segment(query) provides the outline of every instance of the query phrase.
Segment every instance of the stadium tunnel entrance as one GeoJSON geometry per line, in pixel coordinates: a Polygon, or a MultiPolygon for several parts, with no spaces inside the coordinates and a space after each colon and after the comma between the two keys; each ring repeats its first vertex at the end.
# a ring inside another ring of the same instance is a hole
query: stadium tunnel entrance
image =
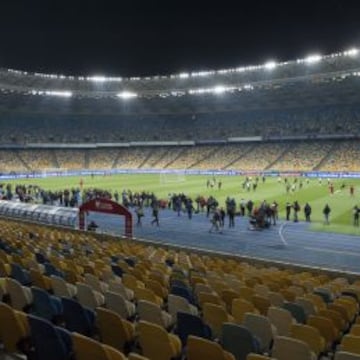
{"type": "Polygon", "coordinates": [[[131,212],[125,207],[111,200],[103,198],[97,198],[89,201],[81,205],[79,209],[79,230],[85,230],[86,218],[89,212],[94,212],[106,214],[119,215],[125,217],[125,233],[124,235],[128,238],[133,238],[132,216],[131,212]]]}

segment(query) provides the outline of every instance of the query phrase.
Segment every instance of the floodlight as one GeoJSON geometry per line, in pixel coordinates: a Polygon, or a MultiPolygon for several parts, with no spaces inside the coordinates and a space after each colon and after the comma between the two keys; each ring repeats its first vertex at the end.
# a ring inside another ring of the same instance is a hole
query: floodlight
{"type": "Polygon", "coordinates": [[[43,94],[51,96],[66,97],[71,97],[73,95],[71,91],[49,91],[41,92],[42,91],[38,92],[40,95],[43,94]]]}
{"type": "Polygon", "coordinates": [[[128,99],[135,98],[138,96],[136,93],[128,91],[124,91],[119,93],[118,92],[117,97],[124,99],[128,99]]]}
{"type": "Polygon", "coordinates": [[[227,89],[223,86],[221,85],[217,85],[219,86],[215,86],[213,89],[213,92],[216,94],[220,94],[224,93],[227,89]]]}
{"type": "Polygon", "coordinates": [[[184,78],[189,78],[190,74],[189,76],[189,73],[181,73],[177,76],[179,76],[179,78],[186,79],[184,78]]]}
{"type": "Polygon", "coordinates": [[[359,53],[359,49],[355,48],[352,48],[344,52],[344,55],[351,56],[355,56],[359,53]]]}
{"type": "Polygon", "coordinates": [[[323,56],[316,54],[308,56],[304,60],[305,62],[310,64],[319,62],[322,58],[322,57],[323,56]]]}
{"type": "Polygon", "coordinates": [[[277,65],[275,61],[270,61],[264,64],[265,69],[270,70],[274,70],[272,69],[276,68],[277,65]]]}
{"type": "Polygon", "coordinates": [[[104,76],[101,76],[97,75],[95,76],[91,76],[86,78],[87,80],[95,82],[104,82],[108,79],[104,76]]]}

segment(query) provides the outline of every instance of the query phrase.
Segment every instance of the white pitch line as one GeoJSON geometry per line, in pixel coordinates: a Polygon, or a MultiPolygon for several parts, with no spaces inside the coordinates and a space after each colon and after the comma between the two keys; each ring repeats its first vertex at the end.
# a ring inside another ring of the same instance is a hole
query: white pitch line
{"type": "Polygon", "coordinates": [[[304,249],[313,251],[324,252],[336,254],[341,255],[348,255],[358,257],[360,257],[360,254],[348,251],[342,251],[326,249],[313,247],[304,247],[304,249]]]}
{"type": "Polygon", "coordinates": [[[278,233],[280,238],[282,242],[285,246],[288,246],[288,244],[283,235],[283,230],[285,226],[286,223],[283,223],[280,227],[278,233]]]}

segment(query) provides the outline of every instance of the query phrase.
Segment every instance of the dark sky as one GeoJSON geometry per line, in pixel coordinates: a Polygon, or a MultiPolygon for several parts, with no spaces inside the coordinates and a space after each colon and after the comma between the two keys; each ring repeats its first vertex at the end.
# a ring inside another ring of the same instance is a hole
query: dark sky
{"type": "Polygon", "coordinates": [[[310,53],[317,52],[324,54],[360,45],[360,0],[290,0],[286,1],[268,0],[227,1],[223,0],[207,1],[149,0],[143,1],[131,0],[103,1],[81,0],[64,1],[52,0],[43,1],[29,0],[0,0],[0,66],[23,70],[80,75],[90,75],[97,74],[127,76],[166,74],[195,70],[215,69],[262,63],[270,59],[287,60],[305,56],[310,53]]]}

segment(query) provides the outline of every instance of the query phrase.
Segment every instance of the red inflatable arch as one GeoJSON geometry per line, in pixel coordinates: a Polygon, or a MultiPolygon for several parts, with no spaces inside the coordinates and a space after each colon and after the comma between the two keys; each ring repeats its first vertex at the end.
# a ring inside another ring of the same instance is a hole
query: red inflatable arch
{"type": "Polygon", "coordinates": [[[80,230],[85,230],[85,220],[86,212],[90,211],[103,213],[108,214],[117,214],[121,216],[125,216],[125,236],[128,238],[132,238],[133,234],[132,219],[132,215],[130,211],[125,207],[115,202],[108,199],[102,198],[96,198],[85,203],[80,206],[79,211],[79,226],[80,230]]]}

